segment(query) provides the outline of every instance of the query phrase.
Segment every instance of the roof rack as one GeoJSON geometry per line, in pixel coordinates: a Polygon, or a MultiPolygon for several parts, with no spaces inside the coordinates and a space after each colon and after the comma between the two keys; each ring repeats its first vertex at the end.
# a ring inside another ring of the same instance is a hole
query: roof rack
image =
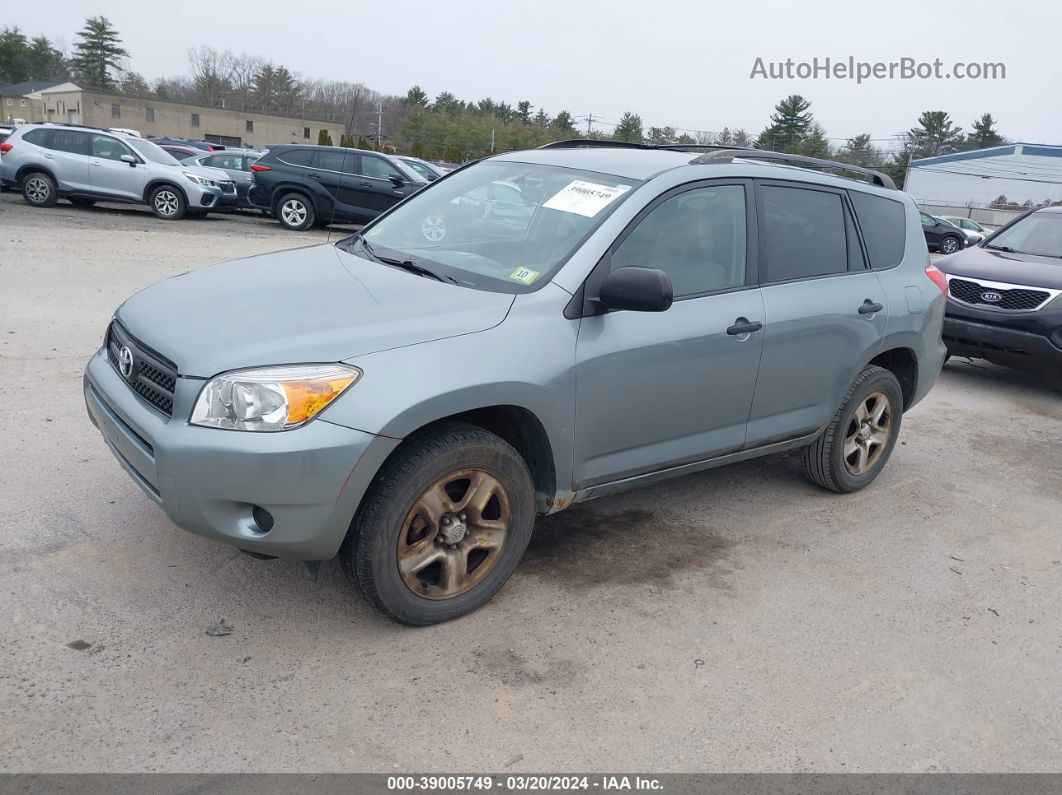
{"type": "Polygon", "coordinates": [[[895,190],[896,186],[891,177],[879,171],[836,161],[766,150],[725,148],[721,150],[707,153],[691,160],[691,164],[709,164],[731,162],[736,159],[775,161],[815,166],[826,169],[845,171],[869,177],[872,183],[881,187],[895,190]]]}
{"type": "Polygon", "coordinates": [[[536,147],[539,149],[561,149],[584,148],[619,148],[652,149],[657,148],[650,145],[611,140],[593,139],[567,139],[552,142],[536,147]]]}

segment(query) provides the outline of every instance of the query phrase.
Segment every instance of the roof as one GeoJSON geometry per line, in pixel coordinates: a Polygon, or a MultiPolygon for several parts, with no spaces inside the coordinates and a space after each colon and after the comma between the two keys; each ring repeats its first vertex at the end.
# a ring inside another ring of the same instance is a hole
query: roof
{"type": "Polygon", "coordinates": [[[7,96],[23,96],[59,85],[63,82],[62,81],[48,80],[33,80],[10,85],[0,88],[0,95],[7,96]]]}
{"type": "Polygon", "coordinates": [[[1013,144],[955,153],[911,160],[909,165],[913,168],[944,163],[966,161],[986,158],[1017,155],[1024,155],[1044,157],[1062,157],[1062,145],[1039,144],[1018,142],[1013,144]]]}
{"type": "Polygon", "coordinates": [[[690,164],[691,153],[669,150],[626,148],[609,148],[595,149],[573,148],[569,149],[539,149],[509,153],[496,156],[494,160],[556,166],[601,173],[642,181],[669,169],[690,164]]]}

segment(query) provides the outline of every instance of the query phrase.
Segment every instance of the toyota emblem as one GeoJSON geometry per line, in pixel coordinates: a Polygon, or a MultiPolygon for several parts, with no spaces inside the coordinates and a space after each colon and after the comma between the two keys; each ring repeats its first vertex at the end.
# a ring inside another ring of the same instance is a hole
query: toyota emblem
{"type": "Polygon", "coordinates": [[[134,358],[132,352],[128,346],[123,346],[118,356],[118,364],[119,370],[122,376],[127,379],[132,378],[134,358]]]}
{"type": "Polygon", "coordinates": [[[987,291],[981,294],[981,300],[987,303],[999,303],[1002,299],[1002,295],[997,292],[987,291]]]}

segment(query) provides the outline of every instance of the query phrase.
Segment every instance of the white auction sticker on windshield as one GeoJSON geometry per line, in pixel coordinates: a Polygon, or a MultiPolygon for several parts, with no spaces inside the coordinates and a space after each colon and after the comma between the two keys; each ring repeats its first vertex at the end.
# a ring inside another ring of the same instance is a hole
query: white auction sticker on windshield
{"type": "Polygon", "coordinates": [[[618,197],[628,190],[629,186],[618,186],[614,187],[578,180],[574,180],[547,201],[542,206],[546,208],[577,214],[587,217],[593,217],[618,197]]]}

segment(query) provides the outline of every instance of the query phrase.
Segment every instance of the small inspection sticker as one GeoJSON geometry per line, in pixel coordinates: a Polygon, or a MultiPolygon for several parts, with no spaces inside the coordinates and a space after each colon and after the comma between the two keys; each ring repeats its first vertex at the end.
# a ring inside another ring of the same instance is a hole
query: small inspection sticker
{"type": "Polygon", "coordinates": [[[524,267],[519,267],[511,273],[509,278],[527,285],[531,284],[537,279],[540,274],[540,272],[524,267]]]}
{"type": "Polygon", "coordinates": [[[588,217],[593,217],[618,197],[628,190],[630,186],[622,185],[613,187],[579,180],[574,180],[541,205],[546,208],[572,213],[588,217]]]}

